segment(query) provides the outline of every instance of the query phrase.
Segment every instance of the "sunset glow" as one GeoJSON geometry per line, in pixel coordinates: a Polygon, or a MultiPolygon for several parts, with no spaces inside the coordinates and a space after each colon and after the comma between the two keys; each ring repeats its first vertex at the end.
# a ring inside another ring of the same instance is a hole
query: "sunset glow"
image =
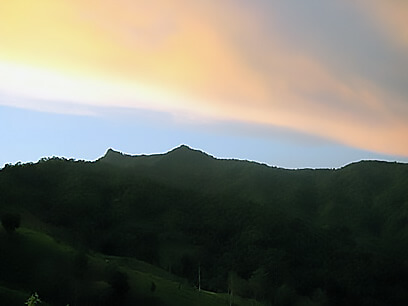
{"type": "Polygon", "coordinates": [[[0,3],[0,105],[53,113],[98,116],[107,108],[144,110],[168,113],[187,123],[191,118],[210,125],[216,122],[236,122],[244,124],[286,128],[299,133],[313,135],[339,144],[373,152],[408,157],[408,77],[408,23],[408,8],[404,1],[362,1],[357,4],[347,1],[335,1],[331,4],[318,4],[314,0],[309,6],[258,0],[253,2],[222,1],[130,1],[126,0],[86,1],[59,1],[49,0],[33,1],[13,0],[0,3]]]}

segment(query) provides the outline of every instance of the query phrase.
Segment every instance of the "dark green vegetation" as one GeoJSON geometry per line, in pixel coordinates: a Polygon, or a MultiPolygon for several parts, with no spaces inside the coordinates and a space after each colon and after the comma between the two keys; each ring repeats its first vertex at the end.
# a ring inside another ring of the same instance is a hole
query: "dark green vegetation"
{"type": "Polygon", "coordinates": [[[45,159],[35,164],[7,166],[0,171],[0,212],[3,216],[21,214],[21,229],[0,232],[0,298],[20,303],[36,290],[42,299],[52,305],[193,305],[228,305],[231,300],[238,305],[255,305],[255,300],[274,305],[408,305],[408,164],[380,162],[359,162],[337,170],[286,170],[249,162],[232,160],[217,160],[201,152],[182,146],[166,154],[130,157],[111,150],[97,162],[84,162],[57,158],[45,159]],[[191,286],[199,286],[198,273],[203,291],[194,290],[191,286]]]}
{"type": "Polygon", "coordinates": [[[21,216],[18,214],[8,213],[4,213],[1,217],[1,222],[3,227],[8,233],[12,233],[13,232],[20,226],[21,216]]]}

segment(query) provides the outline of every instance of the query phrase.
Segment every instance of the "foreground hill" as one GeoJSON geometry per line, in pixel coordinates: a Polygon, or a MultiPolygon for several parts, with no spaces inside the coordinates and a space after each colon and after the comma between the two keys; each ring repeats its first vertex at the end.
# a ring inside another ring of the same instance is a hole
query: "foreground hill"
{"type": "MultiPolygon", "coordinates": [[[[191,286],[182,279],[171,274],[161,269],[133,258],[113,256],[108,256],[92,252],[86,253],[82,250],[76,250],[58,241],[43,233],[25,228],[21,228],[12,236],[8,236],[4,231],[0,231],[0,242],[3,249],[0,255],[1,264],[2,286],[0,286],[0,300],[2,305],[23,305],[32,292],[38,292],[42,300],[41,305],[112,305],[170,305],[174,306],[185,305],[212,305],[219,306],[228,304],[228,296],[203,290],[199,291],[191,286]]],[[[260,305],[256,302],[235,297],[235,304],[243,306],[260,305]]]]}
{"type": "MultiPolygon", "coordinates": [[[[145,261],[187,281],[188,286],[199,286],[213,292],[230,292],[230,299],[238,295],[277,305],[407,305],[408,297],[405,289],[408,285],[408,169],[408,164],[367,161],[351,164],[341,169],[323,170],[287,170],[245,161],[217,159],[202,152],[181,146],[165,154],[133,156],[110,150],[96,162],[85,162],[57,158],[45,159],[35,164],[7,166],[0,171],[0,208],[2,213],[8,212],[21,213],[23,225],[49,234],[78,250],[84,250],[145,261]]],[[[3,277],[4,288],[17,289],[18,285],[8,286],[9,280],[3,277]]],[[[160,302],[172,305],[170,296],[160,302]]]]}

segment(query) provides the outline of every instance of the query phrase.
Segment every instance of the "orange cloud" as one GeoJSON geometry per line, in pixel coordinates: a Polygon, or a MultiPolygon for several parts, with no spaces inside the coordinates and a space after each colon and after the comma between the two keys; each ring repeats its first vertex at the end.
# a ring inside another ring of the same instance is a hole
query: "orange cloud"
{"type": "MultiPolygon", "coordinates": [[[[326,137],[348,145],[375,151],[408,156],[408,144],[405,140],[408,128],[406,121],[408,110],[397,96],[367,80],[343,78],[312,55],[294,49],[285,43],[283,30],[266,28],[263,20],[251,10],[242,9],[233,2],[218,2],[177,0],[137,1],[118,0],[102,1],[56,1],[52,0],[30,1],[14,0],[0,3],[0,39],[3,46],[0,50],[0,90],[16,95],[21,94],[47,100],[50,109],[55,110],[57,101],[70,101],[89,105],[145,108],[190,114],[221,120],[233,120],[281,126],[326,137]]],[[[269,18],[273,19],[275,12],[270,12],[269,18]]],[[[47,108],[47,102],[40,107],[47,108]]]]}
{"type": "Polygon", "coordinates": [[[379,0],[363,0],[365,1],[353,3],[356,5],[360,5],[363,11],[379,25],[380,29],[385,29],[386,33],[398,43],[402,45],[406,48],[408,47],[408,2],[403,0],[389,0],[385,1],[379,0]]]}

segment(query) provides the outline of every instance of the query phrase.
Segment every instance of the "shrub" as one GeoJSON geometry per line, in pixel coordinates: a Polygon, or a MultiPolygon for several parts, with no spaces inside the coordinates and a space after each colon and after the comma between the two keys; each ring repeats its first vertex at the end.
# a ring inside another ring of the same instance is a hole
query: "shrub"
{"type": "Polygon", "coordinates": [[[2,225],[7,232],[10,233],[14,232],[20,225],[21,218],[19,214],[10,213],[6,213],[1,216],[1,221],[2,225]]]}

